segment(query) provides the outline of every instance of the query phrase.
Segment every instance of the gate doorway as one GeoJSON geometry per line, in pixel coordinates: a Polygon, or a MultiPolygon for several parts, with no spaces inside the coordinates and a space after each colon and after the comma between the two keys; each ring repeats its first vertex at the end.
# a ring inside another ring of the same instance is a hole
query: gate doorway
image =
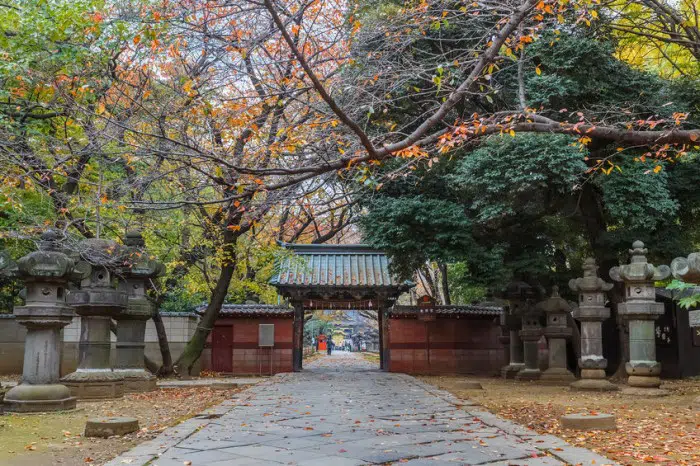
{"type": "Polygon", "coordinates": [[[390,272],[390,259],[382,252],[363,244],[347,245],[331,245],[319,244],[307,245],[280,243],[290,254],[278,264],[278,272],[269,282],[278,289],[278,293],[289,300],[294,309],[293,328],[293,370],[299,372],[302,368],[304,341],[304,325],[306,314],[316,310],[341,310],[376,311],[379,336],[379,363],[381,369],[388,370],[389,353],[388,340],[388,319],[385,315],[398,296],[416,285],[410,281],[400,282],[390,272]]]}

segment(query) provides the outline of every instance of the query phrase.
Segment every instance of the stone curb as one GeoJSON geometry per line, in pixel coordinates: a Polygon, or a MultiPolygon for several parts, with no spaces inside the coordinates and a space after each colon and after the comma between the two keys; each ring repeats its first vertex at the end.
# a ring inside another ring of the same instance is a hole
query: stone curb
{"type": "Polygon", "coordinates": [[[133,466],[145,466],[157,459],[166,451],[189,437],[208,425],[213,424],[215,420],[233,410],[240,404],[246,402],[256,395],[248,390],[259,385],[271,384],[282,378],[277,375],[256,384],[252,384],[239,393],[236,399],[227,400],[206,410],[199,414],[163,431],[155,438],[140,444],[108,462],[103,466],[122,466],[126,464],[133,466]]]}
{"type": "Polygon", "coordinates": [[[406,374],[394,374],[457,407],[461,406],[463,410],[479,418],[483,424],[499,429],[507,434],[518,437],[522,441],[530,444],[535,448],[544,452],[568,464],[606,466],[620,466],[619,464],[605,457],[587,449],[571,445],[561,438],[551,435],[540,435],[535,431],[508,420],[502,418],[478,406],[478,404],[470,400],[463,400],[446,391],[406,374]]]}

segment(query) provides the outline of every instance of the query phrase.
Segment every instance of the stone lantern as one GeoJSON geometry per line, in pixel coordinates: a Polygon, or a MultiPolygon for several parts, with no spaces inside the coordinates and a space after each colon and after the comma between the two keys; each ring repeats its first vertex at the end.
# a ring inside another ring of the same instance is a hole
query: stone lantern
{"type": "Polygon", "coordinates": [[[605,292],[612,289],[613,284],[603,281],[597,274],[598,267],[594,258],[586,258],[583,267],[583,277],[570,280],[569,285],[571,290],[579,293],[579,303],[573,314],[575,319],[581,323],[581,357],[578,362],[581,370],[581,379],[571,384],[572,388],[576,390],[586,390],[611,391],[618,390],[617,386],[608,381],[605,377],[605,370],[607,366],[607,361],[603,356],[602,322],[610,317],[610,309],[605,306],[606,299],[605,292]]]}
{"type": "Polygon", "coordinates": [[[670,274],[670,268],[664,265],[656,267],[648,262],[646,256],[647,251],[642,241],[635,241],[630,251],[631,257],[630,263],[616,267],[611,268],[610,275],[613,280],[623,282],[625,286],[625,302],[618,305],[618,314],[629,323],[629,337],[630,359],[626,366],[626,371],[629,376],[628,383],[631,387],[648,388],[658,388],[661,384],[659,377],[661,370],[661,364],[656,361],[656,354],[654,321],[664,313],[664,307],[662,303],[656,303],[654,282],[667,278],[670,274]]]}
{"type": "Polygon", "coordinates": [[[567,369],[567,350],[566,345],[567,339],[570,339],[573,331],[567,324],[567,315],[571,310],[569,303],[559,295],[558,287],[554,285],[551,297],[537,304],[536,308],[540,313],[544,313],[546,317],[546,326],[544,333],[548,340],[549,360],[548,369],[543,372],[540,380],[552,382],[571,382],[575,380],[575,376],[567,369]]]}
{"type": "MultiPolygon", "coordinates": [[[[681,280],[686,283],[695,284],[700,286],[700,253],[696,252],[688,255],[687,258],[679,257],[673,260],[670,267],[674,278],[681,280]]],[[[700,396],[695,399],[693,403],[696,409],[700,409],[700,396]]],[[[699,292],[698,288],[694,288],[693,293],[697,293],[699,292]]],[[[697,331],[697,328],[690,328],[697,331]]]]}
{"type": "Polygon", "coordinates": [[[145,369],[144,365],[145,331],[147,321],[152,317],[155,309],[146,294],[149,280],[160,276],[165,271],[162,263],[150,259],[144,252],[144,241],[140,232],[127,232],[125,244],[128,248],[127,262],[129,266],[124,270],[124,279],[120,284],[128,296],[127,310],[117,317],[117,354],[115,368],[115,372],[124,377],[124,389],[125,393],[150,391],[156,389],[156,377],[145,369]]]}
{"type": "Polygon", "coordinates": [[[7,392],[4,399],[5,410],[16,412],[39,412],[75,409],[76,399],[67,387],[59,383],[60,371],[61,339],[60,330],[70,322],[74,314],[72,308],[66,304],[66,292],[68,283],[74,272],[75,262],[60,250],[59,233],[51,229],[42,234],[38,250],[19,259],[17,263],[17,273],[24,280],[26,287],[26,305],[15,307],[14,312],[18,323],[26,327],[23,374],[21,383],[7,392]]]}
{"type": "Polygon", "coordinates": [[[112,241],[100,239],[87,239],[79,243],[79,252],[85,260],[78,265],[85,270],[86,277],[81,281],[80,290],[72,291],[69,296],[69,301],[74,307],[77,314],[81,316],[81,333],[79,347],[79,364],[77,370],[60,380],[71,389],[71,393],[81,399],[103,399],[123,397],[124,383],[123,377],[111,369],[111,336],[110,329],[111,319],[119,317],[126,308],[127,294],[114,286],[116,265],[119,261],[118,245],[112,241]]]}
{"type": "MultiPolygon", "coordinates": [[[[539,290],[524,282],[513,282],[508,285],[505,295],[511,308],[510,312],[520,321],[521,329],[512,331],[510,335],[511,363],[503,373],[507,376],[511,373],[516,380],[538,380],[541,374],[538,362],[538,342],[542,335],[542,328],[539,321],[540,315],[539,311],[535,309],[535,303],[541,294],[539,290]],[[517,367],[519,371],[514,372],[517,367]]],[[[513,319],[511,323],[513,324],[517,321],[513,319]]]]}

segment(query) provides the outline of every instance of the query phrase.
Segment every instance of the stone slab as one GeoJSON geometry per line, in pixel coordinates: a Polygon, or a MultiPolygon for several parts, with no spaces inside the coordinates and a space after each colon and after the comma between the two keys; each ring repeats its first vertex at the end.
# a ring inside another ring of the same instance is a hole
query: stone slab
{"type": "Polygon", "coordinates": [[[139,428],[138,420],[136,418],[126,417],[99,417],[97,418],[89,418],[86,423],[84,434],[87,437],[100,437],[107,438],[113,436],[118,436],[123,435],[137,431],[139,428]]]}
{"type": "Polygon", "coordinates": [[[588,413],[578,413],[576,414],[568,414],[560,417],[560,421],[562,428],[566,429],[586,431],[609,430],[616,430],[616,417],[610,414],[598,413],[594,414],[588,413]]]}

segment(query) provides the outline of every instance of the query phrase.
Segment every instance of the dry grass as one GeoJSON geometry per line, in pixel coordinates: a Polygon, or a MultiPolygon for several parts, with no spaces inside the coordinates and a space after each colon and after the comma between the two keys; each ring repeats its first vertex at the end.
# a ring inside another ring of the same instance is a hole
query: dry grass
{"type": "Polygon", "coordinates": [[[666,382],[663,387],[671,391],[671,396],[659,398],[643,398],[625,395],[619,392],[598,393],[586,392],[573,392],[564,386],[548,386],[532,383],[498,379],[469,378],[481,382],[485,390],[460,390],[454,387],[458,377],[421,377],[426,381],[457,395],[477,402],[492,412],[542,433],[557,435],[574,445],[588,448],[626,465],[654,464],[677,464],[700,465],[700,411],[691,407],[694,398],[700,395],[700,381],[687,380],[666,382]],[[618,428],[615,432],[584,432],[561,430],[558,420],[563,413],[592,412],[614,413],[617,417],[618,428]]]}
{"type": "Polygon", "coordinates": [[[204,387],[178,389],[163,389],[148,393],[126,395],[123,399],[97,402],[79,402],[77,411],[64,413],[23,415],[10,413],[0,417],[0,463],[4,466],[82,465],[101,464],[140,443],[155,437],[166,428],[192,416],[231,397],[237,390],[214,390],[204,387]],[[142,431],[128,435],[106,439],[84,438],[82,434],[87,418],[98,416],[122,416],[137,417],[142,431]]]}

